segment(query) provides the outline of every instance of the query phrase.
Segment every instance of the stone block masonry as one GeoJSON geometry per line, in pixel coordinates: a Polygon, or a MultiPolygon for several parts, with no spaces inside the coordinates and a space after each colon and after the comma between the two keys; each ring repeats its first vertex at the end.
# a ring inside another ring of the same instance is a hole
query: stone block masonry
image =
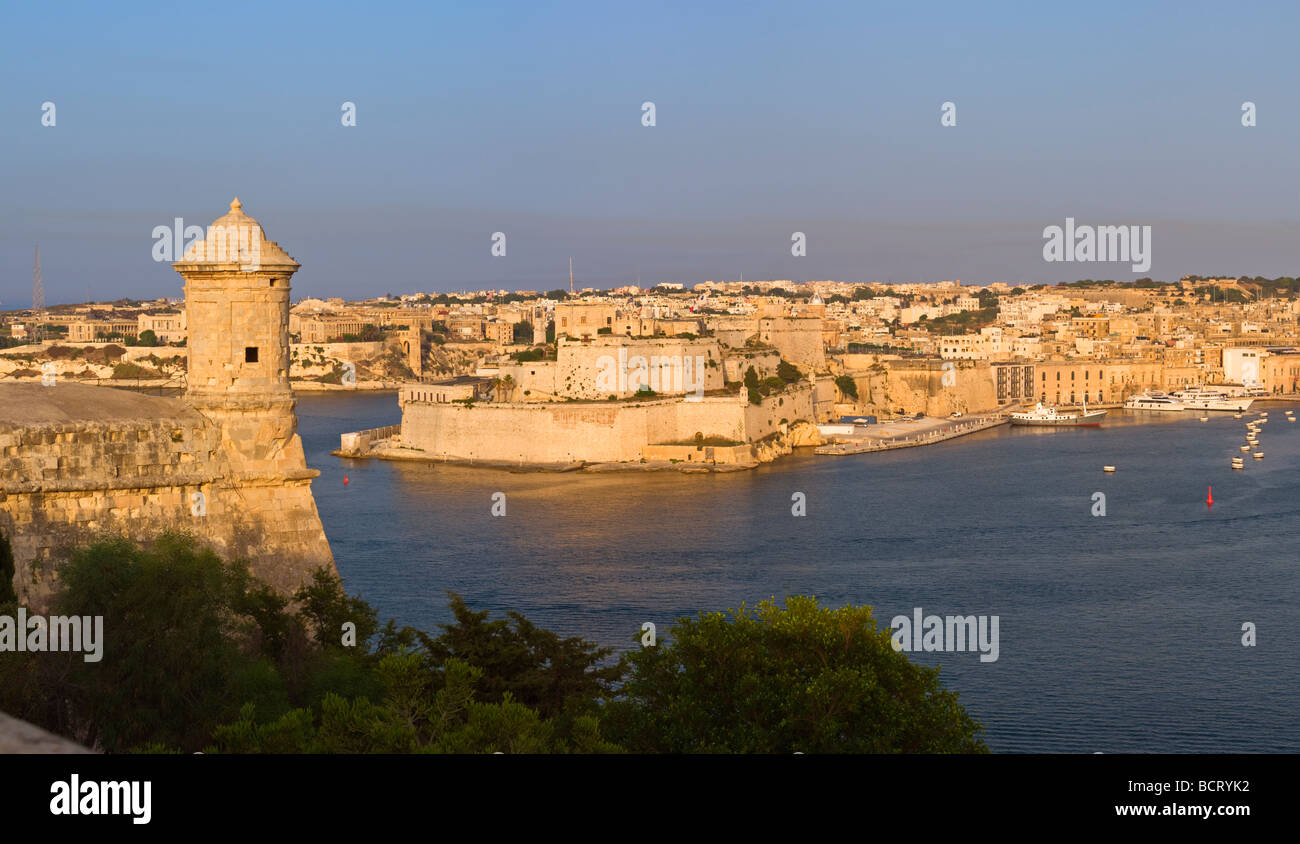
{"type": "Polygon", "coordinates": [[[490,403],[467,405],[412,399],[403,401],[400,445],[416,456],[436,460],[507,465],[558,465],[579,462],[640,462],[646,446],[693,441],[696,435],[749,444],[784,430],[798,420],[812,421],[812,385],[804,381],[753,406],[742,396],[711,396],[695,402],[678,398],[625,402],[490,403]]]}
{"type": "Polygon", "coordinates": [[[57,568],[72,548],[107,536],[124,535],[145,543],[166,529],[190,531],[228,559],[245,559],[255,574],[286,593],[305,583],[312,568],[333,563],[308,484],[316,473],[305,468],[262,479],[239,476],[223,446],[220,428],[181,401],[70,383],[47,387],[36,384],[0,384],[0,494],[0,531],[9,539],[15,556],[15,591],[26,606],[45,607],[57,586],[57,568]]]}

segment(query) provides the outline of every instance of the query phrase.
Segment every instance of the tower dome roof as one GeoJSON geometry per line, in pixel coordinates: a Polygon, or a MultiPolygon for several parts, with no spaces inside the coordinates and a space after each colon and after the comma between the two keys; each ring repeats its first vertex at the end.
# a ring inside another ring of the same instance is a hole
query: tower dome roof
{"type": "Polygon", "coordinates": [[[266,238],[260,223],[243,212],[241,202],[236,196],[230,204],[228,212],[214,221],[208,228],[204,240],[194,242],[185,252],[182,260],[175,265],[239,265],[241,270],[254,271],[264,267],[292,267],[296,270],[300,265],[276,243],[266,238]]]}
{"type": "Polygon", "coordinates": [[[260,229],[260,223],[243,212],[242,207],[242,203],[236,196],[231,202],[227,213],[216,220],[212,224],[213,226],[226,225],[243,225],[256,226],[260,229]]]}

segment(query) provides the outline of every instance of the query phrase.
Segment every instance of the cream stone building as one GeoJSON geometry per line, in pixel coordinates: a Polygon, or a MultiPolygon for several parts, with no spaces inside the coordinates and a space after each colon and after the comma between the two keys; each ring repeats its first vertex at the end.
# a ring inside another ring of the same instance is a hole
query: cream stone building
{"type": "Polygon", "coordinates": [[[626,398],[637,394],[643,387],[659,395],[680,395],[713,391],[724,387],[722,352],[716,341],[706,338],[693,340],[674,338],[637,338],[612,336],[590,336],[585,341],[562,337],[557,340],[556,360],[511,363],[500,367],[499,376],[513,384],[512,400],[531,402],[556,400],[626,398]]]}
{"type": "Polygon", "coordinates": [[[170,343],[185,341],[187,337],[186,315],[184,309],[179,311],[149,314],[145,313],[139,315],[137,325],[137,334],[142,334],[146,331],[152,331],[160,342],[170,343]]]}
{"type": "Polygon", "coordinates": [[[613,333],[613,326],[618,314],[618,308],[612,304],[586,303],[560,303],[555,306],[554,315],[555,332],[557,337],[564,336],[575,338],[593,337],[601,333],[602,328],[606,334],[613,333]]]}

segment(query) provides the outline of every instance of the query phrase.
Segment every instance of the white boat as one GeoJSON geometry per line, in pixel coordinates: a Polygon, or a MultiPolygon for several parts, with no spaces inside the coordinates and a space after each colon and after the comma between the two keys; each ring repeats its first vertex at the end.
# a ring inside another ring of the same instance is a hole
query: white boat
{"type": "Polygon", "coordinates": [[[1185,406],[1179,401],[1165,394],[1152,392],[1131,397],[1125,402],[1125,408],[1135,410],[1162,411],[1181,412],[1185,406]]]}
{"type": "Polygon", "coordinates": [[[1174,392],[1170,395],[1188,409],[1239,412],[1243,412],[1249,408],[1255,399],[1248,397],[1231,397],[1221,392],[1198,387],[1191,387],[1184,390],[1174,392]]]}
{"type": "Polygon", "coordinates": [[[1247,397],[1256,398],[1267,397],[1271,394],[1267,388],[1255,386],[1247,386],[1240,384],[1225,383],[1221,384],[1207,384],[1204,388],[1232,397],[1247,397]]]}
{"type": "Polygon", "coordinates": [[[1104,410],[1088,411],[1085,403],[1082,412],[1058,412],[1054,407],[1045,407],[1040,401],[1032,411],[1010,413],[1011,425],[1036,426],[1100,426],[1101,419],[1108,413],[1104,410]]]}

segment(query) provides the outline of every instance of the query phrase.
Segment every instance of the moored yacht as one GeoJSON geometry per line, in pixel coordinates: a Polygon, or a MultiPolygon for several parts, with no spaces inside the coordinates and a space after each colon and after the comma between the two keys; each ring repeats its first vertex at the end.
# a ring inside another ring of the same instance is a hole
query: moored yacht
{"type": "Polygon", "coordinates": [[[1192,409],[1237,412],[1243,412],[1249,408],[1255,399],[1248,397],[1231,397],[1222,392],[1200,387],[1190,387],[1183,390],[1174,392],[1170,395],[1186,408],[1192,409]]]}
{"type": "Polygon", "coordinates": [[[1131,397],[1125,402],[1125,408],[1137,410],[1164,411],[1184,411],[1184,404],[1170,396],[1160,393],[1152,392],[1131,397]]]}
{"type": "Polygon", "coordinates": [[[1097,426],[1108,412],[1104,410],[1096,411],[1088,411],[1085,403],[1082,412],[1060,412],[1039,402],[1033,411],[1010,413],[1011,425],[1040,426],[1097,426]]]}

